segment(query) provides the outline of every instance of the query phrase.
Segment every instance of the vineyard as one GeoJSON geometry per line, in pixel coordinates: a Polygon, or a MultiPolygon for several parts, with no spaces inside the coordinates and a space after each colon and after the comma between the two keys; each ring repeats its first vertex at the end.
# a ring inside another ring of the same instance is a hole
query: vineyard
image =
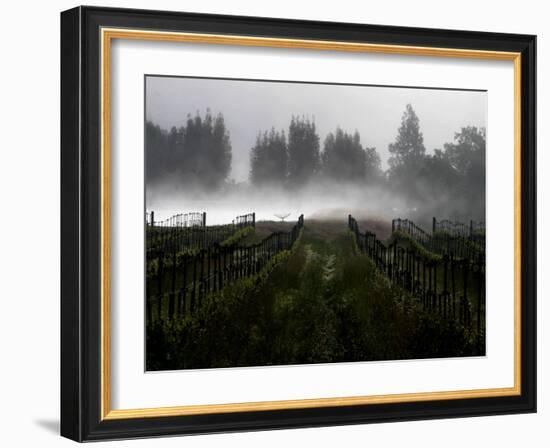
{"type": "Polygon", "coordinates": [[[159,223],[152,213],[146,217],[146,302],[148,369],[215,367],[429,357],[481,355],[485,354],[485,232],[483,223],[460,224],[434,218],[431,233],[409,220],[393,219],[391,237],[384,241],[368,230],[363,230],[354,217],[339,221],[304,220],[303,214],[293,223],[256,222],[255,214],[237,216],[231,224],[208,226],[203,212],[178,215],[159,223]]]}
{"type": "Polygon", "coordinates": [[[229,284],[245,277],[250,277],[259,274],[271,259],[282,251],[290,249],[298,237],[303,225],[303,216],[299,217],[298,221],[290,231],[273,233],[255,244],[241,244],[241,240],[255,227],[255,214],[239,216],[231,224],[223,226],[204,226],[206,214],[203,214],[202,225],[176,225],[177,219],[168,219],[173,225],[165,225],[158,228],[155,224],[147,226],[147,322],[151,322],[172,319],[194,312],[197,307],[201,308],[204,297],[208,294],[219,291],[229,284]]]}
{"type": "MultiPolygon", "coordinates": [[[[411,296],[422,309],[439,315],[444,319],[451,319],[456,321],[475,337],[478,353],[484,353],[485,315],[485,262],[484,245],[479,244],[479,238],[473,238],[470,231],[462,233],[456,229],[468,229],[463,224],[444,221],[442,226],[433,217],[434,231],[429,234],[410,220],[394,219],[392,223],[392,236],[387,244],[379,240],[373,232],[360,233],[357,221],[350,215],[348,219],[349,230],[353,233],[359,250],[369,256],[389,281],[409,292],[411,296]]],[[[484,233],[484,227],[478,224],[475,233],[484,233]]]]}

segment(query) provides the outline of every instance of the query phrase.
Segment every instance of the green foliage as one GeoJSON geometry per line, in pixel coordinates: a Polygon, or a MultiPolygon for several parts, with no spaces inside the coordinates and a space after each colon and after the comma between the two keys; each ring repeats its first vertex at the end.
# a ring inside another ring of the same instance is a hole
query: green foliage
{"type": "Polygon", "coordinates": [[[255,230],[253,226],[248,226],[238,230],[233,234],[229,237],[220,243],[221,246],[231,246],[236,244],[240,242],[244,239],[254,234],[255,230]]]}
{"type": "MultiPolygon", "coordinates": [[[[147,260],[146,265],[146,275],[147,279],[151,279],[157,276],[159,268],[159,258],[155,257],[147,260]]],[[[188,248],[175,253],[176,259],[176,266],[181,266],[185,257],[189,256],[194,255],[199,251],[195,248],[188,248]]],[[[163,268],[166,272],[172,268],[174,257],[174,253],[166,252],[163,259],[163,268]]]]}
{"type": "MultiPolygon", "coordinates": [[[[254,235],[255,230],[253,226],[248,226],[236,231],[220,243],[220,246],[230,246],[238,243],[254,235]]],[[[146,275],[148,279],[154,278],[158,273],[159,265],[159,261],[158,257],[154,257],[147,260],[146,267],[146,275]]],[[[185,257],[195,255],[199,252],[199,248],[195,247],[190,247],[176,252],[176,266],[181,266],[185,257]]],[[[163,268],[167,273],[172,267],[174,258],[174,254],[168,251],[164,253],[163,264],[163,268]]]]}
{"type": "Polygon", "coordinates": [[[411,350],[417,359],[426,358],[435,358],[448,357],[450,352],[454,356],[470,356],[476,351],[475,342],[463,326],[452,320],[446,320],[438,316],[424,314],[418,319],[414,335],[411,341],[411,350]]]}
{"type": "Polygon", "coordinates": [[[308,233],[304,233],[292,249],[278,254],[259,275],[238,281],[207,297],[201,309],[177,321],[152,324],[147,331],[147,370],[194,368],[200,368],[402,359],[469,355],[475,351],[463,328],[453,323],[442,321],[437,316],[425,313],[414,299],[402,289],[391,284],[368,257],[354,252],[354,241],[348,233],[329,238],[308,233]]]}
{"type": "Polygon", "coordinates": [[[408,337],[414,327],[414,322],[400,304],[404,292],[391,285],[387,280],[376,268],[373,262],[367,256],[360,255],[355,259],[348,259],[344,264],[342,273],[335,283],[332,300],[334,304],[341,322],[346,324],[340,326],[339,340],[344,350],[341,360],[348,361],[398,359],[408,358],[413,355],[408,349],[408,337]],[[345,291],[341,300],[337,300],[341,291],[345,291]]]}
{"type": "Polygon", "coordinates": [[[437,240],[438,238],[445,241],[445,239],[450,237],[453,238],[463,238],[463,242],[464,246],[468,248],[472,253],[485,254],[485,249],[484,244],[479,244],[478,242],[468,239],[468,237],[455,236],[443,230],[439,230],[432,233],[432,238],[437,240]]]}
{"type": "Polygon", "coordinates": [[[428,250],[407,233],[401,230],[396,230],[398,231],[394,231],[392,235],[388,241],[388,245],[398,242],[401,246],[408,247],[412,249],[421,257],[429,261],[439,262],[442,261],[442,256],[436,253],[432,252],[428,250]]]}
{"type": "Polygon", "coordinates": [[[267,303],[256,298],[258,291],[277,267],[285,263],[296,249],[292,251],[283,251],[274,256],[257,275],[239,280],[227,286],[221,291],[207,296],[201,308],[179,320],[158,322],[154,322],[148,326],[146,339],[147,363],[147,370],[219,367],[254,365],[258,364],[258,355],[264,351],[261,345],[265,335],[262,329],[269,321],[267,303]]]}
{"type": "Polygon", "coordinates": [[[332,362],[335,354],[340,349],[337,337],[337,319],[335,313],[326,299],[322,270],[322,259],[317,259],[306,263],[304,258],[303,268],[300,276],[294,279],[295,288],[288,288],[276,294],[272,329],[276,335],[272,352],[274,363],[296,364],[301,363],[332,362]]]}

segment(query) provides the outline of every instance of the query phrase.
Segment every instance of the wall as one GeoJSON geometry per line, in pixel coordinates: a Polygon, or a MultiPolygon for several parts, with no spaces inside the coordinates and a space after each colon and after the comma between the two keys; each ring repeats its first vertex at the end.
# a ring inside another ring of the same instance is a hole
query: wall
{"type": "MultiPolygon", "coordinates": [[[[22,1],[3,4],[1,38],[2,59],[0,107],[2,136],[0,174],[3,214],[1,222],[2,247],[2,309],[0,329],[0,340],[2,344],[1,397],[0,415],[3,423],[0,435],[5,447],[38,444],[42,446],[69,446],[70,442],[58,437],[59,311],[59,11],[78,5],[72,1],[38,2],[22,1]],[[34,274],[29,277],[29,264],[34,274]]],[[[87,3],[109,6],[182,10],[201,12],[360,22],[367,23],[538,34],[538,66],[539,230],[548,227],[550,207],[541,205],[550,180],[541,175],[550,169],[550,158],[544,153],[545,123],[550,122],[548,90],[544,81],[550,59],[546,38],[550,33],[544,1],[480,1],[440,2],[395,0],[391,2],[356,2],[345,0],[334,2],[283,0],[268,2],[237,0],[168,1],[105,1],[87,3]]],[[[446,447],[481,446],[488,444],[501,447],[516,446],[545,446],[544,440],[550,438],[548,402],[550,398],[544,378],[548,357],[542,360],[543,347],[549,343],[549,333],[539,324],[539,410],[538,415],[494,417],[254,433],[121,442],[115,446],[175,446],[182,443],[197,447],[222,445],[229,447],[298,445],[337,446],[341,444],[436,447],[444,443],[446,447]]],[[[540,232],[539,237],[539,321],[550,318],[541,300],[548,293],[550,273],[541,253],[550,249],[550,239],[540,232]]]]}

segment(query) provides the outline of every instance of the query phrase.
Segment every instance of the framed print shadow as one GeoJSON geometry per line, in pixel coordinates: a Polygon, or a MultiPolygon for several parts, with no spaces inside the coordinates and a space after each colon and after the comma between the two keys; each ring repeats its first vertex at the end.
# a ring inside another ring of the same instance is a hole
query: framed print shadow
{"type": "Polygon", "coordinates": [[[79,7],[61,13],[61,435],[81,441],[536,412],[536,36],[89,7],[79,7]]]}

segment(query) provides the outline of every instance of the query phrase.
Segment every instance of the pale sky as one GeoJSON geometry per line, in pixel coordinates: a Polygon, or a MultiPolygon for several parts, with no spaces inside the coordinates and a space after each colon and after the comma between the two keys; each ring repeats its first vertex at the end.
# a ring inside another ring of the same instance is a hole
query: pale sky
{"type": "Polygon", "coordinates": [[[322,148],[325,137],[338,126],[349,132],[359,131],[363,146],[374,146],[380,155],[383,168],[387,168],[388,145],[394,141],[407,103],[412,105],[418,116],[427,152],[432,153],[435,148],[442,148],[444,143],[453,141],[454,133],[466,126],[487,127],[487,92],[425,89],[398,87],[357,86],[326,84],[285,83],[281,82],[202,79],[167,77],[146,77],[146,119],[168,130],[173,126],[179,127],[184,124],[188,113],[195,114],[198,110],[203,117],[208,107],[213,114],[222,113],[230,135],[233,157],[231,177],[238,182],[247,180],[249,171],[249,151],[254,144],[258,132],[271,129],[282,130],[288,135],[288,128],[292,114],[314,117],[322,148]]]}

